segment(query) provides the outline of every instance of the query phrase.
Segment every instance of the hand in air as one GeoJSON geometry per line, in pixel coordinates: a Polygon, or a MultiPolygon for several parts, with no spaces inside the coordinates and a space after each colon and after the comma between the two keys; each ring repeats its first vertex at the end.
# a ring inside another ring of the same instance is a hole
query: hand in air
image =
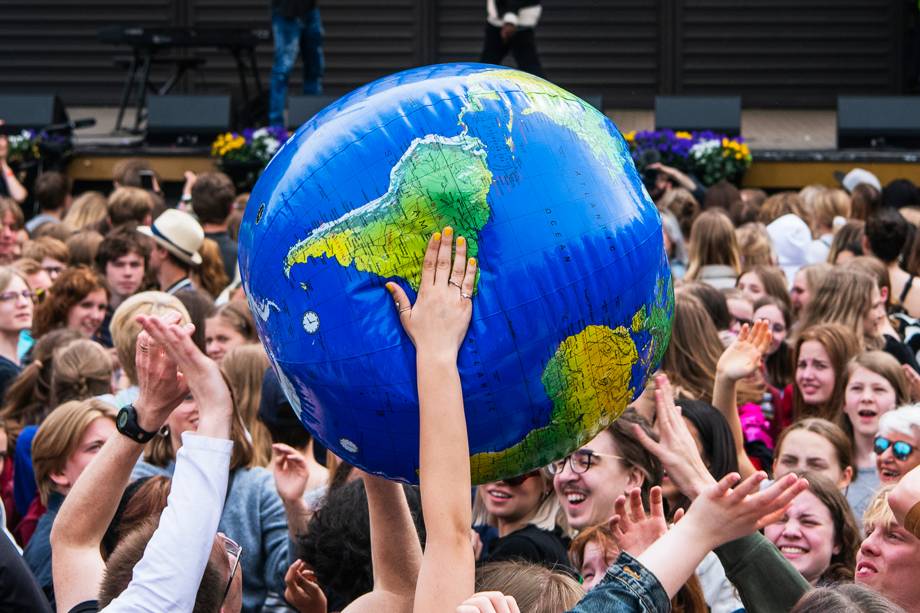
{"type": "Polygon", "coordinates": [[[704,487],[715,482],[702,459],[695,441],[674,401],[672,388],[666,375],[660,374],[655,376],[656,388],[655,393],[656,411],[659,440],[655,441],[638,425],[634,425],[633,432],[645,449],[657,457],[661,462],[669,477],[683,494],[691,499],[704,487]]]}
{"type": "Polygon", "coordinates": [[[471,319],[472,309],[472,297],[477,267],[475,259],[467,259],[467,243],[464,237],[456,237],[456,255],[452,258],[453,230],[447,226],[442,232],[436,232],[429,241],[423,264],[419,290],[414,306],[410,301],[404,290],[393,281],[386,284],[395,301],[401,323],[418,351],[427,355],[440,354],[454,359],[465,336],[471,319]]]}
{"type": "Polygon", "coordinates": [[[520,610],[515,600],[512,596],[507,596],[499,592],[491,591],[493,592],[480,592],[473,595],[458,606],[455,613],[520,613],[520,610]]]}
{"type": "Polygon", "coordinates": [[[717,483],[705,488],[690,507],[681,525],[690,524],[694,532],[712,548],[750,534],[779,519],[796,496],[808,487],[807,481],[794,474],[787,474],[760,492],[759,485],[767,477],[766,473],[759,471],[742,481],[737,473],[727,475],[717,483]]]}
{"type": "Polygon", "coordinates": [[[718,361],[717,370],[718,374],[724,376],[733,381],[738,381],[756,372],[760,367],[761,361],[769,348],[772,341],[772,334],[767,320],[760,320],[751,328],[747,324],[743,325],[739,334],[735,341],[727,347],[718,361]]]}
{"type": "Polygon", "coordinates": [[[327,613],[327,599],[317,582],[314,572],[301,560],[296,560],[289,568],[285,575],[285,584],[284,599],[300,613],[327,613]]]}
{"type": "MultiPolygon", "coordinates": [[[[640,488],[635,488],[629,492],[628,504],[627,497],[622,495],[616,500],[614,508],[615,514],[609,519],[609,527],[620,549],[636,558],[667,531],[668,527],[664,512],[662,490],[658,485],[651,489],[649,498],[650,506],[650,511],[647,515],[642,502],[640,488]]],[[[675,519],[680,519],[684,513],[679,509],[675,519]]]]}
{"type": "MultiPolygon", "coordinates": [[[[139,398],[135,403],[139,425],[147,431],[156,431],[163,425],[170,414],[188,393],[188,388],[183,378],[178,374],[176,362],[168,352],[167,347],[160,337],[155,338],[143,328],[137,338],[135,359],[139,390],[139,398]]],[[[180,319],[179,313],[170,313],[157,320],[166,325],[177,325],[180,319]]],[[[139,316],[137,321],[144,327],[144,321],[152,318],[139,316]]]]}
{"type": "Polygon", "coordinates": [[[299,501],[303,498],[309,478],[309,467],[303,456],[296,450],[285,444],[276,443],[272,445],[272,470],[277,490],[280,498],[287,503],[299,501]]]}
{"type": "Polygon", "coordinates": [[[186,384],[194,397],[198,400],[199,415],[203,418],[207,415],[232,415],[233,405],[230,391],[216,362],[204,355],[194,342],[191,336],[194,331],[192,323],[181,326],[174,321],[169,323],[159,318],[139,315],[137,319],[151,339],[159,344],[180,373],[180,380],[186,384]]]}

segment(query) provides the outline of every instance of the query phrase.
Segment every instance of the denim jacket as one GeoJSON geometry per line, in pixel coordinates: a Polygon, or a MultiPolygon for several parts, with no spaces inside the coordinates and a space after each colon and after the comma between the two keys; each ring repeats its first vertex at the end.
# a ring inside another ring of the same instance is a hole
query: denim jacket
{"type": "Polygon", "coordinates": [[[670,600],[657,578],[628,553],[621,552],[615,563],[608,568],[602,581],[587,593],[569,613],[625,613],[642,612],[654,613],[667,612],[671,610],[670,600]]]}

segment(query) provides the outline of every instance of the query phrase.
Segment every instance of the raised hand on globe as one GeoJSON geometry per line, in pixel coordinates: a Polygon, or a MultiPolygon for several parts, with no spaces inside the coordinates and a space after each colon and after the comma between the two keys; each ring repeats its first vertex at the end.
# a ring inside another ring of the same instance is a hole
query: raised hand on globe
{"type": "Polygon", "coordinates": [[[660,362],[670,336],[673,292],[658,213],[643,186],[622,136],[604,115],[574,95],[538,77],[502,67],[477,64],[450,64],[418,68],[387,77],[351,92],[309,121],[279,150],[252,192],[240,232],[240,270],[261,338],[285,392],[304,425],[335,454],[370,473],[417,483],[419,427],[414,348],[383,285],[394,284],[412,301],[420,286],[428,237],[448,226],[466,241],[466,257],[478,258],[471,292],[476,304],[457,362],[462,382],[473,481],[477,483],[525,473],[568,454],[618,417],[660,362]]]}

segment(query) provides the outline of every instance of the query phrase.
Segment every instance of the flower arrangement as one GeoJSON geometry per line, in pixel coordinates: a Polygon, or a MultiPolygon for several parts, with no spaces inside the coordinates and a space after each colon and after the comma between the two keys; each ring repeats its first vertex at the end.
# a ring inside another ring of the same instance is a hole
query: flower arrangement
{"type": "Polygon", "coordinates": [[[711,185],[723,179],[737,184],[753,161],[749,148],[742,138],[730,138],[725,135],[709,131],[695,132],[661,130],[657,131],[633,131],[625,133],[624,137],[630,148],[631,154],[640,172],[651,163],[659,162],[696,176],[704,185],[711,185]]]}
{"type": "Polygon", "coordinates": [[[288,137],[287,131],[279,125],[254,129],[245,129],[241,133],[229,132],[219,135],[211,145],[211,155],[217,158],[217,166],[231,178],[240,190],[250,190],[261,172],[288,137]]]}
{"type": "Polygon", "coordinates": [[[34,130],[23,129],[19,134],[12,134],[8,136],[8,154],[7,159],[12,164],[20,164],[37,160],[41,158],[39,143],[42,135],[34,130]]]}

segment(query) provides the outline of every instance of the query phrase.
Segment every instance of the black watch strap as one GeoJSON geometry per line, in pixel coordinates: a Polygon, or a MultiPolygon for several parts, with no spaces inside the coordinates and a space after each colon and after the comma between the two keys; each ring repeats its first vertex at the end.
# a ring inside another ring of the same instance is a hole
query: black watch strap
{"type": "Polygon", "coordinates": [[[137,413],[135,408],[131,403],[121,408],[116,419],[116,428],[122,434],[139,443],[146,443],[152,439],[158,432],[151,432],[141,429],[137,422],[137,413]]]}

